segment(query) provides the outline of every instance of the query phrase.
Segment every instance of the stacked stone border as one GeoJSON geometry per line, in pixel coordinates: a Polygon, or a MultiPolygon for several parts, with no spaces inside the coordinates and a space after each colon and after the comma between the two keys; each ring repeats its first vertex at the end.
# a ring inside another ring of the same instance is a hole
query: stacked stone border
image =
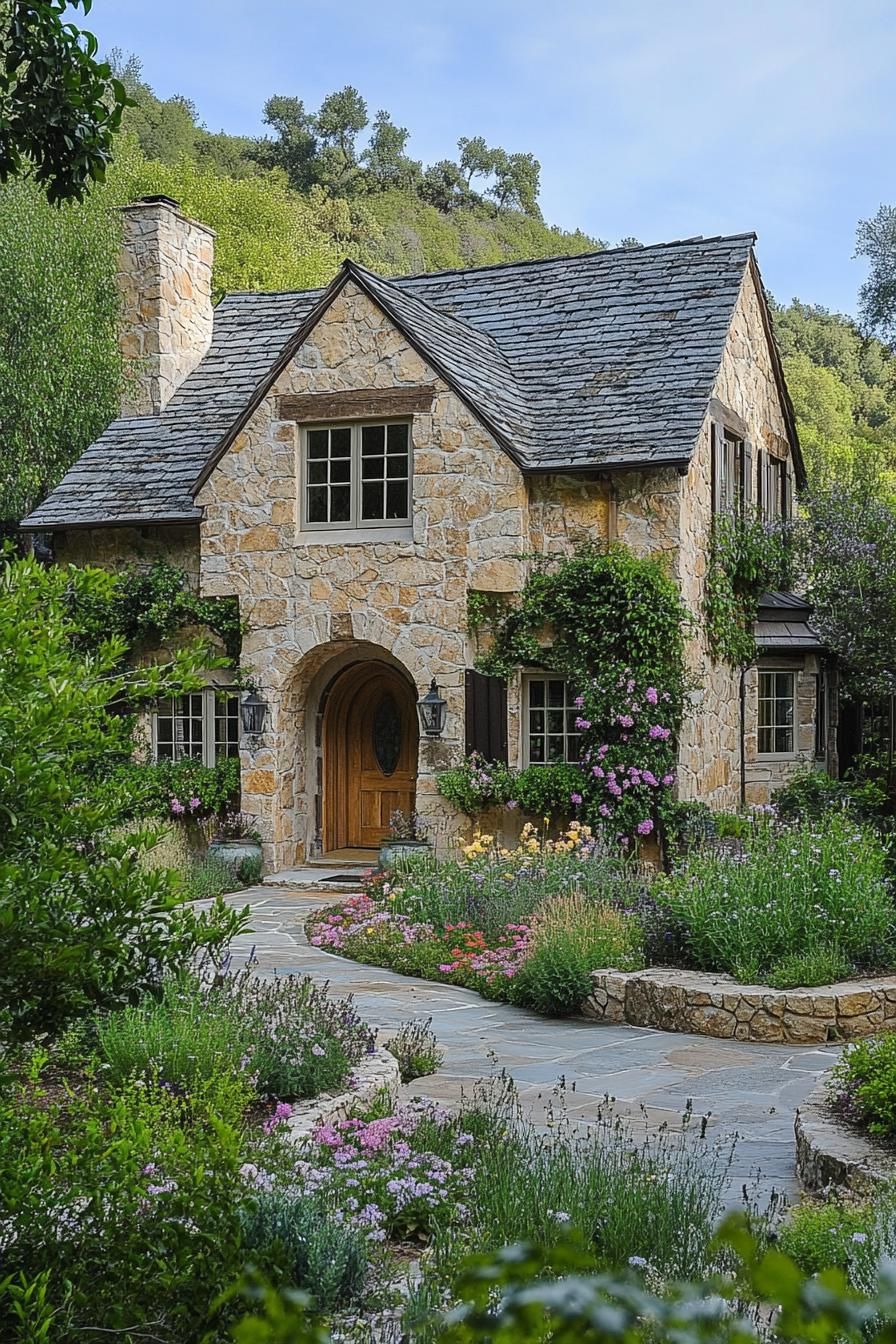
{"type": "Polygon", "coordinates": [[[288,1125],[291,1137],[295,1142],[307,1137],[321,1124],[346,1118],[353,1108],[371,1104],[375,1098],[385,1092],[394,1103],[400,1083],[399,1065],[395,1057],[382,1047],[376,1047],[374,1051],[353,1067],[351,1076],[354,1085],[344,1091],[322,1094],[317,1097],[295,1104],[288,1125]]]}
{"type": "Polygon", "coordinates": [[[875,1187],[896,1179],[896,1155],[838,1118],[828,1104],[827,1086],[824,1082],[813,1090],[796,1112],[794,1124],[797,1174],[804,1189],[812,1193],[846,1190],[856,1194],[869,1194],[875,1187]]]}
{"type": "Polygon", "coordinates": [[[625,973],[610,969],[592,971],[592,991],[582,1008],[583,1015],[593,1020],[699,1034],[718,1038],[769,1043],[807,1044],[857,1039],[896,1026],[896,978],[849,982],[809,989],[776,990],[766,986],[737,984],[730,976],[664,968],[649,968],[643,971],[625,973]]]}

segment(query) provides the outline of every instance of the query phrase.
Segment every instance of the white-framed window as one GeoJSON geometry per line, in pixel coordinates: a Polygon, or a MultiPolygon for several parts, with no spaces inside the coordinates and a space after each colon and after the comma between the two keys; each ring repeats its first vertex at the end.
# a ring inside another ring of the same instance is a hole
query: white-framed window
{"type": "Polygon", "coordinates": [[[301,530],[392,527],[408,524],[411,519],[411,425],[409,421],[381,421],[306,427],[302,436],[302,495],[301,530]]]}
{"type": "Polygon", "coordinates": [[[760,670],[758,676],[758,741],[757,746],[759,755],[784,755],[793,754],[795,750],[795,703],[796,673],[792,671],[760,670]]]}
{"type": "Polygon", "coordinates": [[[525,711],[525,738],[524,743],[525,761],[527,765],[574,763],[579,759],[579,731],[574,724],[580,713],[574,702],[574,694],[563,677],[533,675],[526,677],[524,689],[525,711]]]}
{"type": "Polygon", "coordinates": [[[152,736],[153,756],[155,760],[179,760],[185,757],[193,757],[210,766],[218,760],[239,755],[239,695],[232,690],[208,687],[200,691],[162,700],[156,705],[152,721],[152,736]]]}

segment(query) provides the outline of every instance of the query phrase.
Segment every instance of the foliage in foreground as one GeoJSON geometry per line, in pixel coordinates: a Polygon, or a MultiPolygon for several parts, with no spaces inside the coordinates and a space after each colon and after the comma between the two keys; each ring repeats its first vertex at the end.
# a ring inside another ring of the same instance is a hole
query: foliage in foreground
{"type": "Polygon", "coordinates": [[[847,1119],[867,1128],[870,1133],[885,1139],[896,1138],[896,1032],[888,1031],[876,1037],[854,1042],[847,1047],[831,1073],[830,1097],[834,1108],[847,1119]]]}
{"type": "Polygon", "coordinates": [[[185,906],[185,895],[175,874],[142,866],[139,858],[155,840],[151,833],[117,834],[118,803],[93,785],[96,775],[130,752],[131,720],[112,709],[136,697],[153,697],[190,684],[196,669],[195,653],[179,654],[172,664],[129,672],[122,669],[123,642],[113,637],[87,653],[78,646],[79,629],[72,608],[108,594],[115,580],[100,570],[43,569],[32,561],[7,562],[0,556],[0,1027],[22,1037],[61,1026],[79,1013],[133,999],[160,979],[161,971],[187,965],[199,947],[220,948],[240,926],[241,917],[221,906],[199,917],[185,906]]]}

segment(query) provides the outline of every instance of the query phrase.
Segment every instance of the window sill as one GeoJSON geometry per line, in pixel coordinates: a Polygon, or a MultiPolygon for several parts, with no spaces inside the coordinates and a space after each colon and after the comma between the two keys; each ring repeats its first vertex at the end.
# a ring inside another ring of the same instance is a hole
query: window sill
{"type": "Polygon", "coordinates": [[[378,543],[413,543],[413,526],[409,524],[404,526],[373,528],[324,529],[298,532],[295,538],[295,545],[306,547],[326,545],[368,545],[378,543]]]}

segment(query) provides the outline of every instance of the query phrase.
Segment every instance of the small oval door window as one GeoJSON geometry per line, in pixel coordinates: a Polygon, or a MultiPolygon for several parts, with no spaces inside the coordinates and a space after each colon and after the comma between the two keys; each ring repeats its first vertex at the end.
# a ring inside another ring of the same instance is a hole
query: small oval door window
{"type": "Polygon", "coordinates": [[[380,701],[375,714],[373,724],[373,749],[376,760],[383,774],[389,776],[394,772],[398,764],[401,752],[401,719],[397,705],[391,694],[386,694],[380,701]]]}

